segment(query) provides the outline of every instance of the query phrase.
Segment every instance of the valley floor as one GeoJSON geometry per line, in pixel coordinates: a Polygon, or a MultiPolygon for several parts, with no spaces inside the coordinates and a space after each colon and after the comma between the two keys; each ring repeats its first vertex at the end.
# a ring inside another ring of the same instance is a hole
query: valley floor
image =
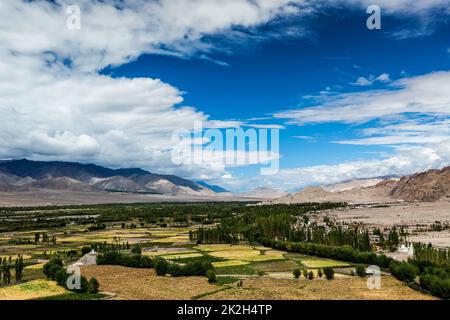
{"type": "Polygon", "coordinates": [[[62,190],[38,190],[40,191],[18,192],[0,192],[0,207],[33,206],[70,205],[114,204],[137,203],[177,202],[204,202],[249,201],[258,201],[262,199],[254,198],[241,197],[233,195],[227,195],[223,196],[219,194],[211,196],[179,195],[174,196],[168,195],[140,194],[123,193],[101,192],[81,192],[62,190]]]}
{"type": "Polygon", "coordinates": [[[366,283],[366,279],[355,277],[340,277],[330,281],[322,279],[307,280],[303,278],[299,279],[283,279],[266,277],[244,278],[242,287],[238,287],[236,283],[220,285],[213,285],[208,283],[205,277],[157,277],[153,269],[136,269],[117,266],[87,266],[82,268],[82,275],[89,277],[95,277],[100,281],[102,291],[112,292],[116,294],[115,299],[136,299],[153,300],[176,299],[202,299],[225,300],[231,299],[242,300],[318,300],[322,299],[347,300],[429,300],[435,298],[416,292],[390,276],[382,276],[381,290],[369,290],[366,283]]]}

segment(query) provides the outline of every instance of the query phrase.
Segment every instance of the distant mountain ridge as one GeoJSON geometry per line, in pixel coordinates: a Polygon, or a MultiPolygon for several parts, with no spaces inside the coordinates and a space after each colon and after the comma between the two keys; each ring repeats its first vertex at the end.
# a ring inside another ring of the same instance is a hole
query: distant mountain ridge
{"type": "Polygon", "coordinates": [[[358,179],[347,181],[341,183],[319,187],[306,187],[298,192],[264,202],[266,204],[287,204],[307,202],[331,202],[342,201],[352,203],[367,203],[401,201],[409,201],[430,202],[442,200],[450,197],[450,167],[446,167],[440,170],[434,169],[399,178],[398,177],[363,179],[358,179]]]}
{"type": "Polygon", "coordinates": [[[68,190],[84,191],[88,192],[99,191],[162,194],[176,195],[176,194],[212,194],[216,192],[205,186],[197,183],[174,175],[164,175],[152,173],[139,168],[112,169],[93,164],[84,164],[73,162],[53,161],[48,162],[23,159],[19,160],[0,160],[0,191],[26,191],[36,189],[68,190]]]}

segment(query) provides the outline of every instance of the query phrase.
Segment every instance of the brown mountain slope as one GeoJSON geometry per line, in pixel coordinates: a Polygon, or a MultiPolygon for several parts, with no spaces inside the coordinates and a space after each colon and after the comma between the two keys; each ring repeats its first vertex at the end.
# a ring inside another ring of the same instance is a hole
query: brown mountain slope
{"type": "Polygon", "coordinates": [[[450,167],[446,167],[441,170],[431,170],[402,178],[396,185],[391,192],[391,197],[402,199],[406,201],[436,201],[442,198],[450,195],[450,167]]]}

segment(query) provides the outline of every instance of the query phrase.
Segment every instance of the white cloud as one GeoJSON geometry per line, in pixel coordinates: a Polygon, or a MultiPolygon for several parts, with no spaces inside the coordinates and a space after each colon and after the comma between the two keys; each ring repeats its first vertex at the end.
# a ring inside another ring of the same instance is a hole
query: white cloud
{"type": "Polygon", "coordinates": [[[285,169],[281,169],[277,175],[271,176],[258,176],[244,180],[237,178],[233,181],[227,182],[237,188],[249,190],[261,185],[272,187],[276,187],[288,191],[296,191],[308,185],[321,185],[340,182],[353,179],[389,176],[394,175],[401,176],[434,168],[440,168],[446,166],[450,161],[450,138],[439,143],[428,144],[424,146],[398,147],[392,155],[376,159],[366,160],[350,161],[333,165],[322,165],[285,169]]]}
{"type": "Polygon", "coordinates": [[[311,107],[295,110],[291,110],[275,114],[276,118],[289,119],[290,123],[297,124],[332,122],[355,123],[360,123],[375,119],[392,117],[406,113],[412,113],[444,115],[450,115],[450,92],[448,89],[450,86],[450,72],[444,71],[427,74],[422,76],[401,79],[393,82],[390,89],[346,93],[333,96],[324,96],[322,101],[318,101],[318,106],[311,107]]]}
{"type": "Polygon", "coordinates": [[[275,18],[296,13],[297,9],[292,4],[298,1],[280,0],[241,0],[153,1],[133,0],[124,2],[111,0],[101,1],[80,0],[75,3],[81,7],[81,30],[66,29],[66,7],[74,2],[69,0],[45,1],[27,1],[3,0],[0,4],[0,130],[0,158],[25,157],[96,162],[113,166],[138,166],[158,172],[174,173],[189,177],[194,176],[220,177],[226,169],[222,166],[210,165],[176,166],[171,161],[171,133],[177,129],[191,129],[195,121],[202,121],[207,127],[216,128],[239,127],[246,123],[239,121],[223,121],[211,119],[193,107],[182,105],[184,95],[179,89],[157,79],[145,78],[115,78],[99,74],[100,70],[110,65],[122,65],[146,53],[185,55],[210,51],[211,44],[203,41],[205,36],[223,32],[235,26],[246,28],[265,23],[275,18]]]}
{"type": "Polygon", "coordinates": [[[99,70],[109,65],[119,65],[134,59],[144,53],[190,54],[196,51],[208,51],[210,44],[202,42],[203,36],[224,32],[233,26],[250,27],[265,23],[278,16],[296,13],[297,9],[291,4],[300,1],[278,0],[232,0],[228,1],[214,0],[206,0],[186,1],[182,0],[156,1],[134,0],[122,2],[112,0],[100,1],[82,0],[75,2],[81,8],[81,30],[70,30],[66,28],[66,21],[69,16],[65,9],[74,2],[69,0],[58,0],[53,4],[47,1],[37,1],[29,2],[13,0],[3,0],[0,6],[0,33],[1,45],[9,50],[27,54],[41,54],[45,52],[55,52],[59,58],[70,59],[77,69],[85,71],[99,70]]]}
{"type": "Polygon", "coordinates": [[[374,84],[375,82],[379,82],[386,83],[391,81],[390,76],[389,74],[385,73],[384,73],[376,77],[370,74],[367,78],[365,77],[359,77],[355,83],[352,83],[359,86],[370,86],[374,84]]]}

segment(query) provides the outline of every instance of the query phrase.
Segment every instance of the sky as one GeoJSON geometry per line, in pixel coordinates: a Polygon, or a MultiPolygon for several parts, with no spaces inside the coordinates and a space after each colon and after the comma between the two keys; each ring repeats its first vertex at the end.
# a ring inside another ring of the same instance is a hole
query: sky
{"type": "Polygon", "coordinates": [[[140,167],[156,173],[167,173],[220,185],[233,191],[245,191],[261,186],[293,191],[307,185],[327,184],[353,179],[407,174],[450,165],[450,0],[387,1],[345,0],[326,1],[252,0],[187,0],[131,1],[109,0],[97,1],[73,0],[34,1],[2,0],[0,7],[0,159],[62,160],[95,163],[111,167],[140,167]],[[190,128],[200,120],[206,129],[224,130],[231,128],[279,130],[279,152],[269,154],[270,159],[279,159],[279,171],[270,175],[261,174],[262,161],[237,165],[222,165],[213,157],[202,163],[174,163],[172,135],[176,130],[190,128]],[[368,5],[381,7],[381,30],[369,30],[366,25],[368,5]],[[72,29],[66,26],[73,12],[67,10],[72,4],[79,7],[80,28],[72,29]]]}

